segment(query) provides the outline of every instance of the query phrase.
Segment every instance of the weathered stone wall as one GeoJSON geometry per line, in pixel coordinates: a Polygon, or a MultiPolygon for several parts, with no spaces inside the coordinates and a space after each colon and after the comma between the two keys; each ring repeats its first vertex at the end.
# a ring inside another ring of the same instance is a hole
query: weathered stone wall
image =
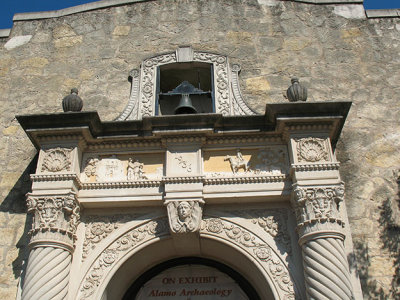
{"type": "Polygon", "coordinates": [[[228,55],[232,62],[242,65],[241,90],[251,107],[262,114],[266,103],[287,101],[283,96],[292,75],[298,75],[309,90],[309,101],[352,100],[353,104],[336,151],[347,190],[347,205],[356,252],[350,259],[355,269],[357,260],[366,299],[381,296],[396,298],[395,293],[399,293],[399,201],[396,169],[400,169],[400,112],[398,105],[400,90],[400,18],[365,19],[362,5],[321,5],[269,0],[164,0],[149,1],[79,13],[58,18],[20,21],[14,23],[10,37],[0,39],[0,101],[1,105],[0,144],[0,299],[14,299],[18,278],[27,254],[27,228],[31,225],[25,214],[24,194],[30,190],[29,173],[34,172],[36,151],[14,118],[18,114],[61,112],[61,100],[72,87],[77,87],[84,102],[84,110],[97,110],[103,120],[112,120],[122,111],[128,101],[130,85],[127,75],[132,68],[137,68],[143,59],[162,52],[173,51],[180,45],[190,45],[197,50],[205,50],[228,55]]]}

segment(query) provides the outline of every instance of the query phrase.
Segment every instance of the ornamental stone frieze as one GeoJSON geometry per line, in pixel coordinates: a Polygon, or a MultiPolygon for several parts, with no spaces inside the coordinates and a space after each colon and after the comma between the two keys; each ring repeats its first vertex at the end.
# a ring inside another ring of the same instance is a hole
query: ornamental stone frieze
{"type": "Polygon", "coordinates": [[[326,144],[326,139],[319,138],[315,137],[308,137],[306,138],[296,139],[297,145],[297,156],[298,162],[311,163],[319,162],[324,161],[328,161],[329,157],[328,150],[326,144]]]}
{"type": "Polygon", "coordinates": [[[28,194],[27,201],[28,213],[33,214],[33,221],[32,228],[29,232],[31,236],[31,244],[50,241],[63,244],[71,250],[76,239],[76,230],[80,220],[80,207],[77,201],[75,193],[72,192],[64,195],[35,196],[31,194],[28,194]]]}

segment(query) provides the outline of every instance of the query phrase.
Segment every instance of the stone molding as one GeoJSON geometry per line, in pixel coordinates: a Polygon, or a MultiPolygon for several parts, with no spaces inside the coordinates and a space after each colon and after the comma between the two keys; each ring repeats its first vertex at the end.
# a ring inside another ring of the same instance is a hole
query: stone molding
{"type": "Polygon", "coordinates": [[[327,163],[323,163],[303,164],[292,164],[291,167],[292,171],[303,172],[323,171],[339,170],[340,164],[341,163],[335,162],[325,162],[327,163]]]}
{"type": "Polygon", "coordinates": [[[31,194],[27,194],[27,201],[28,213],[33,214],[33,221],[32,228],[29,232],[31,239],[30,245],[53,244],[58,244],[66,246],[68,250],[72,252],[74,244],[76,240],[76,230],[80,220],[80,207],[75,193],[71,192],[67,194],[38,196],[31,194]]]}

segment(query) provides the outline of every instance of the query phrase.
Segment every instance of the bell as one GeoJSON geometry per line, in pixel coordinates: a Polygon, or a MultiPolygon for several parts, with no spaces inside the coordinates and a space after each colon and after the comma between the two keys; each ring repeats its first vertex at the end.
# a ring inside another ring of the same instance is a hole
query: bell
{"type": "Polygon", "coordinates": [[[179,104],[176,108],[175,110],[175,114],[196,114],[197,112],[196,108],[192,106],[192,102],[189,96],[189,94],[182,94],[182,96],[179,104]]]}

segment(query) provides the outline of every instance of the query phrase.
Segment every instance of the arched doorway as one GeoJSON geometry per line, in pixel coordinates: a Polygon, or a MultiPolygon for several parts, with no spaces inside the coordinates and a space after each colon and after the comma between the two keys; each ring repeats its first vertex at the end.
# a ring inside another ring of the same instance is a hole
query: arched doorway
{"type": "Polygon", "coordinates": [[[245,300],[247,299],[256,300],[260,299],[256,291],[246,279],[233,269],[223,264],[213,260],[196,257],[184,257],[167,261],[156,266],[150,269],[143,274],[135,281],[124,295],[123,300],[163,299],[218,299],[222,298],[226,299],[245,300]]]}

